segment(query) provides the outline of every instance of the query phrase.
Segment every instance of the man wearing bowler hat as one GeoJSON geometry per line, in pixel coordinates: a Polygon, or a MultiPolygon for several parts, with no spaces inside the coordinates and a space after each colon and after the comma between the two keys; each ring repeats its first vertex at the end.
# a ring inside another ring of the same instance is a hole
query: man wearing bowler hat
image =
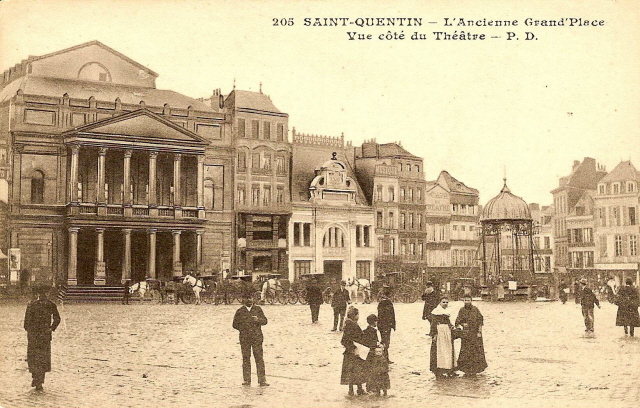
{"type": "Polygon", "coordinates": [[[251,352],[253,351],[258,377],[259,385],[264,387],[270,385],[266,382],[265,367],[263,356],[263,334],[260,326],[266,325],[268,321],[260,306],[254,305],[254,300],[251,293],[246,293],[243,297],[243,305],[236,312],[233,321],[232,327],[239,331],[239,340],[241,345],[243,376],[244,381],[243,385],[247,386],[251,385],[251,352]]]}

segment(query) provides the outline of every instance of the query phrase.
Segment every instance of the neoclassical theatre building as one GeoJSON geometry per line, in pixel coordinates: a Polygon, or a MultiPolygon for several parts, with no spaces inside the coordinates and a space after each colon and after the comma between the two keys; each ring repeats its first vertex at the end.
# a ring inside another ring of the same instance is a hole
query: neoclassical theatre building
{"type": "Polygon", "coordinates": [[[121,285],[124,281],[167,280],[190,273],[219,276],[279,274],[293,281],[303,274],[323,273],[330,281],[355,277],[374,280],[385,272],[402,271],[415,275],[456,274],[455,268],[478,243],[473,231],[476,220],[477,190],[469,189],[461,205],[454,196],[462,184],[451,177],[443,182],[426,183],[422,159],[408,152],[398,143],[379,144],[372,139],[358,147],[340,137],[307,135],[288,131],[289,114],[280,111],[266,94],[234,89],[226,96],[217,88],[209,98],[196,99],[171,91],[156,88],[157,73],[96,40],[42,56],[31,56],[5,71],[0,80],[0,270],[0,284],[39,282],[74,285],[121,285]],[[464,239],[465,251],[453,250],[454,239],[464,239]],[[472,232],[465,235],[450,235],[449,228],[472,232]]]}
{"type": "Polygon", "coordinates": [[[1,248],[19,248],[21,256],[20,271],[11,280],[104,285],[120,284],[125,279],[141,280],[151,278],[166,280],[186,273],[218,270],[232,261],[232,247],[228,232],[233,227],[233,208],[231,183],[233,157],[229,115],[215,110],[205,103],[170,91],[156,89],[154,72],[101,43],[95,41],[39,57],[30,57],[3,73],[0,95],[0,165],[7,188],[0,216],[4,219],[1,248]]]}

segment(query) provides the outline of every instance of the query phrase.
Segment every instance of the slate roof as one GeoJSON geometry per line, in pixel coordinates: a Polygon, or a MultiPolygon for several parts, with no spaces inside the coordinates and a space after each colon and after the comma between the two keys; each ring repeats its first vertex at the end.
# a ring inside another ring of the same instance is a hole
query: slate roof
{"type": "Polygon", "coordinates": [[[463,183],[451,176],[446,170],[442,170],[437,180],[441,180],[445,183],[445,187],[452,193],[465,194],[478,195],[479,191],[476,189],[467,186],[463,183]]]}
{"type": "Polygon", "coordinates": [[[625,181],[629,181],[633,180],[636,181],[640,180],[640,174],[633,165],[630,161],[622,161],[610,172],[604,177],[600,181],[600,183],[620,182],[625,181]]]}
{"type": "Polygon", "coordinates": [[[225,106],[231,106],[237,109],[241,109],[242,108],[275,113],[282,113],[273,103],[267,95],[257,92],[238,90],[233,90],[229,95],[225,101],[225,106]]]}
{"type": "Polygon", "coordinates": [[[144,87],[137,87],[107,83],[101,83],[62,79],[31,76],[26,76],[17,79],[0,91],[0,104],[14,96],[18,90],[22,90],[24,94],[39,95],[61,98],[66,92],[72,99],[87,99],[92,96],[98,101],[114,102],[118,97],[123,104],[138,104],[143,100],[147,106],[163,106],[167,104],[173,108],[187,109],[190,105],[194,110],[212,112],[211,107],[197,100],[173,91],[144,87]]]}

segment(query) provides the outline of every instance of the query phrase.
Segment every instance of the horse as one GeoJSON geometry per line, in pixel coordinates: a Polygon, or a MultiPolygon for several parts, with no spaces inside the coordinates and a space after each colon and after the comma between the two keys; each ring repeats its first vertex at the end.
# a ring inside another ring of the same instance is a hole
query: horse
{"type": "Polygon", "coordinates": [[[271,278],[264,281],[261,288],[261,293],[260,298],[263,303],[266,299],[267,295],[275,297],[276,293],[285,289],[279,279],[271,278]]]}
{"type": "Polygon", "coordinates": [[[184,278],[182,283],[184,284],[189,283],[191,286],[195,296],[196,301],[195,303],[196,305],[200,304],[200,295],[201,291],[205,290],[204,288],[204,284],[202,280],[202,279],[191,276],[193,275],[187,274],[184,278]]]}
{"type": "Polygon", "coordinates": [[[134,284],[129,287],[129,293],[133,295],[136,291],[139,292],[139,296],[141,300],[144,299],[145,294],[148,289],[149,289],[149,285],[146,280],[145,281],[141,281],[134,284]]]}
{"type": "Polygon", "coordinates": [[[363,296],[363,303],[370,303],[371,285],[370,280],[361,278],[359,279],[349,277],[347,281],[346,287],[349,292],[350,298],[352,299],[353,303],[357,303],[358,295],[359,292],[362,292],[363,296]]]}

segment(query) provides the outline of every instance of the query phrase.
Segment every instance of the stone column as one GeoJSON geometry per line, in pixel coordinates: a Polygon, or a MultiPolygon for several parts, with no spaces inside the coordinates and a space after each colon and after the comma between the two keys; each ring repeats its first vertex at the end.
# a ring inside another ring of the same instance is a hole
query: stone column
{"type": "Polygon", "coordinates": [[[77,145],[71,145],[71,165],[69,179],[69,185],[70,193],[69,198],[72,205],[78,205],[78,180],[79,158],[79,153],[80,147],[77,145]]]}
{"type": "Polygon", "coordinates": [[[122,266],[122,275],[121,280],[123,284],[126,280],[131,280],[131,235],[132,229],[123,229],[124,239],[124,250],[122,266]]]}
{"type": "Polygon", "coordinates": [[[95,268],[94,275],[94,285],[106,285],[106,274],[104,258],[104,228],[96,228],[97,237],[96,254],[95,268]]]}
{"type": "Polygon", "coordinates": [[[156,234],[157,230],[153,228],[148,230],[149,242],[148,262],[147,269],[147,279],[155,279],[156,275],[156,234]]]}
{"type": "Polygon", "coordinates": [[[98,161],[98,189],[97,193],[98,215],[106,215],[106,201],[105,190],[106,158],[107,148],[99,148],[98,161]]]}
{"type": "Polygon", "coordinates": [[[71,227],[68,229],[69,235],[69,241],[68,264],[68,270],[67,285],[77,285],[77,250],[78,234],[79,228],[75,227],[71,227]]]}
{"type": "Polygon", "coordinates": [[[205,218],[204,197],[204,165],[205,155],[197,155],[197,198],[198,218],[205,218]]]}
{"type": "Polygon", "coordinates": [[[182,265],[180,261],[180,240],[181,230],[172,230],[173,238],[173,276],[182,276],[182,265]]]}
{"type": "Polygon", "coordinates": [[[180,184],[181,172],[181,154],[174,154],[174,181],[173,185],[174,189],[174,200],[175,218],[182,218],[181,203],[181,188],[180,184]]]}
{"type": "Polygon", "coordinates": [[[203,236],[205,232],[205,230],[198,230],[196,231],[197,237],[197,242],[196,265],[196,269],[198,273],[203,274],[204,270],[203,259],[202,261],[203,251],[203,236]]]}
{"type": "Polygon", "coordinates": [[[157,161],[157,157],[158,153],[154,151],[149,153],[149,163],[148,198],[148,205],[150,209],[150,216],[157,216],[157,180],[156,182],[157,174],[156,167],[157,161]],[[152,208],[155,212],[155,214],[151,214],[152,208]]]}
{"type": "Polygon", "coordinates": [[[131,201],[131,164],[132,150],[128,149],[124,151],[123,168],[123,202],[122,200],[124,206],[131,206],[132,202],[131,201]]]}

